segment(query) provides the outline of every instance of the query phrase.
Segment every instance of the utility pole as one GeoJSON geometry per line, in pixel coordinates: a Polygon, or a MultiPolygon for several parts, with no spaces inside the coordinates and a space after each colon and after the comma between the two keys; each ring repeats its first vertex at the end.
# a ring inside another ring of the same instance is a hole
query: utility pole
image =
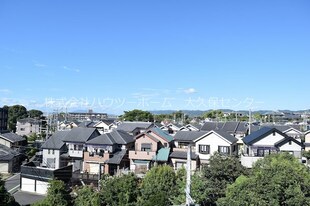
{"type": "Polygon", "coordinates": [[[251,109],[249,111],[249,136],[251,133],[251,128],[252,120],[252,116],[251,118],[252,114],[251,109]]]}
{"type": "Polygon", "coordinates": [[[185,191],[186,195],[186,205],[189,206],[193,203],[194,203],[194,202],[191,197],[190,195],[191,191],[191,145],[188,145],[187,156],[187,172],[186,187],[185,191]]]}

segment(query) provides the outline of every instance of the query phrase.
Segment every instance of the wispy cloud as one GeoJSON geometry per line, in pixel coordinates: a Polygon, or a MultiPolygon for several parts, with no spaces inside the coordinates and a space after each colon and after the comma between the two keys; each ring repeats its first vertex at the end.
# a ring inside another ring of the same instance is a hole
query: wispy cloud
{"type": "Polygon", "coordinates": [[[80,69],[72,68],[71,68],[67,66],[62,66],[63,69],[69,71],[79,73],[80,71],[80,69]]]}
{"type": "Polygon", "coordinates": [[[11,93],[11,90],[7,89],[0,89],[0,93],[11,93]]]}
{"type": "Polygon", "coordinates": [[[184,93],[189,94],[197,93],[197,90],[193,88],[189,88],[184,90],[183,89],[184,93]]]}
{"type": "Polygon", "coordinates": [[[38,62],[34,62],[34,66],[39,68],[43,68],[48,67],[46,66],[48,65],[44,64],[38,62]]]}

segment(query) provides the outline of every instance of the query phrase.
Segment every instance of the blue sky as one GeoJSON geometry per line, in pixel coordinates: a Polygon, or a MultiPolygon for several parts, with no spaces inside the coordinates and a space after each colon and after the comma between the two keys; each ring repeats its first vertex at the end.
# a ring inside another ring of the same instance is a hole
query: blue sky
{"type": "Polygon", "coordinates": [[[256,1],[242,0],[197,1],[173,0],[87,1],[69,0],[65,1],[55,0],[51,1],[33,0],[23,1],[5,0],[0,2],[0,69],[1,73],[0,90],[0,105],[24,104],[28,108],[35,108],[47,111],[67,108],[69,111],[92,108],[96,111],[120,114],[122,111],[137,108],[145,110],[180,109],[198,109],[202,110],[224,108],[239,110],[244,109],[293,109],[310,109],[310,96],[308,92],[310,69],[310,1],[306,0],[289,1],[281,0],[256,1]]]}

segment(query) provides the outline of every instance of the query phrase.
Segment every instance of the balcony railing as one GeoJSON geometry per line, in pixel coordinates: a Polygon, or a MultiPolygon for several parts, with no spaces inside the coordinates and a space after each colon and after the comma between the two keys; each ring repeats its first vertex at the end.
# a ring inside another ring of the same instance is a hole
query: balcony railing
{"type": "Polygon", "coordinates": [[[140,151],[129,151],[129,158],[132,159],[148,160],[152,160],[153,158],[156,154],[156,152],[140,151]]]}

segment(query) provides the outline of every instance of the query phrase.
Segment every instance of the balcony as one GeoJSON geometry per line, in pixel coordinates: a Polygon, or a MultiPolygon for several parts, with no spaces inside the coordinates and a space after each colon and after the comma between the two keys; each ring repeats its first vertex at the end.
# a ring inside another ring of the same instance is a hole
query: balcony
{"type": "Polygon", "coordinates": [[[152,160],[155,155],[156,157],[156,152],[140,151],[129,151],[129,157],[130,159],[143,160],[152,160]]]}
{"type": "Polygon", "coordinates": [[[69,150],[69,156],[72,157],[83,158],[83,150],[69,150]]]}
{"type": "Polygon", "coordinates": [[[104,162],[104,161],[109,159],[110,154],[109,153],[99,152],[100,153],[92,152],[84,152],[84,161],[93,161],[104,162]]]}

